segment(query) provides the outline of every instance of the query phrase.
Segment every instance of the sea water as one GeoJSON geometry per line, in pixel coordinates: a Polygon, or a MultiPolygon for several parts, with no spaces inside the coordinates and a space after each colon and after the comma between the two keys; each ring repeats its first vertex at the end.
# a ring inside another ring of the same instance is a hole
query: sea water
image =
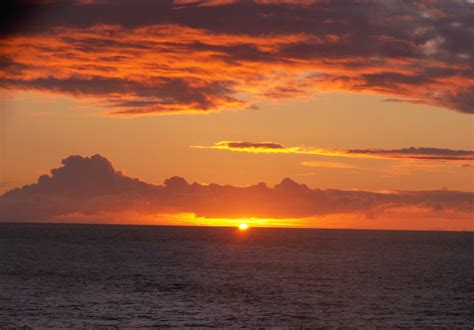
{"type": "Polygon", "coordinates": [[[285,229],[251,228],[245,232],[234,228],[38,224],[0,224],[0,327],[167,327],[241,327],[306,327],[327,326],[392,327],[474,327],[474,233],[285,229]]]}

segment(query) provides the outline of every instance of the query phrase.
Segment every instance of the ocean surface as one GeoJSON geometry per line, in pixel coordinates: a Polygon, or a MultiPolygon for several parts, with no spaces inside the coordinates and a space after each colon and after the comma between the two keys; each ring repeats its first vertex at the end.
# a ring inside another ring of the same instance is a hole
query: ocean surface
{"type": "Polygon", "coordinates": [[[242,233],[233,228],[28,224],[0,224],[0,327],[18,326],[66,328],[75,327],[284,327],[347,326],[352,327],[474,327],[474,233],[370,231],[292,229],[250,229],[242,233]]]}

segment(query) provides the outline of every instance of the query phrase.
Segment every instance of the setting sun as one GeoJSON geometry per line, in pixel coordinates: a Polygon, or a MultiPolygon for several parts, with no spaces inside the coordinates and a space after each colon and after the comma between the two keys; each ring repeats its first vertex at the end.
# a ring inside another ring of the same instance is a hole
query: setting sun
{"type": "Polygon", "coordinates": [[[248,229],[249,228],[248,224],[244,223],[240,224],[239,224],[238,228],[240,229],[238,230],[244,231],[248,229]]]}

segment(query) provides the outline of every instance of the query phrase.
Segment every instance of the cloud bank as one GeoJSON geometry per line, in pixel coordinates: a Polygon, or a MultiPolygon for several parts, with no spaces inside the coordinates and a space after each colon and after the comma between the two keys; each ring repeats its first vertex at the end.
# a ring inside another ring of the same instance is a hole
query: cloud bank
{"type": "Polygon", "coordinates": [[[238,152],[259,153],[305,154],[306,155],[333,156],[342,157],[363,158],[400,159],[427,160],[451,162],[462,162],[463,164],[467,162],[474,162],[474,151],[466,150],[456,150],[450,149],[429,147],[431,148],[421,147],[417,148],[413,147],[397,149],[321,149],[309,147],[302,147],[298,146],[288,147],[282,145],[274,142],[254,142],[232,141],[220,141],[211,146],[191,146],[192,148],[205,149],[213,149],[234,151],[238,152]]]}
{"type": "MultiPolygon", "coordinates": [[[[469,229],[474,230],[474,221],[472,217],[474,209],[474,193],[454,191],[402,191],[378,193],[374,192],[311,189],[288,178],[273,187],[269,187],[263,183],[251,186],[241,187],[214,184],[204,185],[196,183],[190,184],[180,177],[173,177],[166,180],[163,185],[154,185],[129,177],[114,169],[110,161],[98,154],[91,157],[71,156],[63,160],[61,167],[51,170],[50,174],[41,176],[36,183],[12,190],[0,197],[0,221],[60,221],[67,222],[87,219],[102,222],[113,221],[102,216],[111,214],[115,217],[124,217],[126,223],[144,223],[143,219],[158,218],[162,215],[194,214],[196,219],[248,218],[293,219],[293,225],[324,226],[324,223],[311,221],[323,217],[348,215],[370,222],[374,228],[388,214],[400,214],[414,221],[422,216],[429,218],[432,224],[440,219],[447,220],[453,224],[460,220],[469,229]]],[[[200,224],[206,224],[205,220],[200,224]]]]}
{"type": "Polygon", "coordinates": [[[93,99],[113,114],[126,115],[199,112],[250,108],[255,101],[298,97],[324,91],[354,92],[387,95],[387,102],[407,102],[435,106],[470,114],[474,113],[474,3],[465,0],[439,1],[418,0],[402,1],[329,0],[325,1],[258,0],[254,1],[213,0],[209,1],[171,1],[125,0],[116,2],[104,1],[23,1],[4,7],[18,20],[4,19],[0,36],[0,87],[13,90],[34,90],[65,94],[93,99]]]}

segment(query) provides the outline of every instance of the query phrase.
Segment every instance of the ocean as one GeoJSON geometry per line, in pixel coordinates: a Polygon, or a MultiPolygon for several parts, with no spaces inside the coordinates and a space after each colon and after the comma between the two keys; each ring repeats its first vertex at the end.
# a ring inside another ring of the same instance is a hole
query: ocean
{"type": "Polygon", "coordinates": [[[253,228],[243,232],[232,228],[42,224],[5,224],[0,224],[0,327],[47,327],[58,328],[81,327],[250,327],[474,327],[474,233],[293,229],[275,229],[253,228]]]}

